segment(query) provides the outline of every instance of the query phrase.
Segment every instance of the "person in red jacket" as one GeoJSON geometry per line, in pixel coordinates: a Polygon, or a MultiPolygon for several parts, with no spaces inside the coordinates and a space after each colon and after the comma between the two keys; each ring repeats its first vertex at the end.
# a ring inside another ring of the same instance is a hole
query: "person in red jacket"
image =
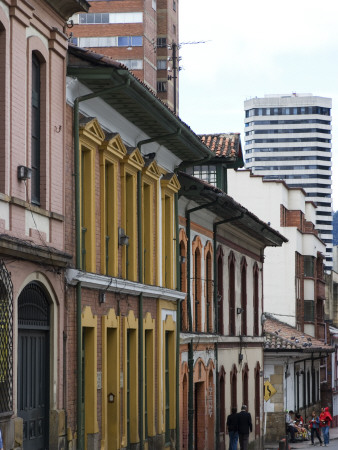
{"type": "Polygon", "coordinates": [[[322,411],[319,418],[320,420],[320,425],[323,433],[324,445],[326,447],[329,443],[329,439],[330,439],[329,435],[329,431],[330,425],[332,421],[332,417],[329,411],[329,407],[322,407],[321,411],[322,411]]]}

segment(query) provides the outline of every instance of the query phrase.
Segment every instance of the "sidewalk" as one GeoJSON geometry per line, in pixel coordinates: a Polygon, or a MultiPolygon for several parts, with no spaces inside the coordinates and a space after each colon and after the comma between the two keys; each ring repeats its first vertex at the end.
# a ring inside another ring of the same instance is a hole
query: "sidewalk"
{"type": "MultiPolygon", "coordinates": [[[[327,448],[331,448],[333,450],[338,450],[338,428],[330,428],[330,442],[327,448]]],[[[293,443],[289,444],[291,449],[308,449],[315,448],[311,445],[311,441],[303,441],[305,442],[293,443]]],[[[266,443],[264,447],[264,450],[271,450],[278,449],[279,447],[279,443],[266,443]]],[[[319,443],[317,438],[315,438],[316,447],[319,447],[319,443]]]]}

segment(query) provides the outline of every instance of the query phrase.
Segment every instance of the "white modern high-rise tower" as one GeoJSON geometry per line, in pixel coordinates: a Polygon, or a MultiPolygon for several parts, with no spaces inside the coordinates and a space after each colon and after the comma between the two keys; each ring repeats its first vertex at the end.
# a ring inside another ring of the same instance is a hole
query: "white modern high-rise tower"
{"type": "Polygon", "coordinates": [[[332,99],[310,95],[294,93],[287,95],[267,95],[263,98],[253,98],[244,102],[245,110],[245,167],[251,169],[253,174],[260,175],[267,179],[284,180],[290,187],[300,187],[304,189],[309,201],[313,201],[317,205],[316,216],[316,227],[321,238],[326,243],[326,270],[332,270],[332,245],[333,229],[332,225],[331,170],[332,163],[331,140],[331,115],[332,99]]]}

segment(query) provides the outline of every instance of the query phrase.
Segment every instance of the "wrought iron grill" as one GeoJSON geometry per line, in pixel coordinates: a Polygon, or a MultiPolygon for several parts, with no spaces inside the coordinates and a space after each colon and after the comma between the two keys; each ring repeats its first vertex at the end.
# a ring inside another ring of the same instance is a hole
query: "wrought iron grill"
{"type": "Polygon", "coordinates": [[[36,282],[32,282],[25,287],[20,295],[18,307],[18,324],[19,328],[29,327],[30,329],[39,328],[37,329],[49,328],[49,306],[44,289],[36,282]]]}
{"type": "Polygon", "coordinates": [[[2,260],[0,260],[0,413],[10,412],[13,408],[12,402],[13,400],[13,287],[10,274],[2,260]]]}

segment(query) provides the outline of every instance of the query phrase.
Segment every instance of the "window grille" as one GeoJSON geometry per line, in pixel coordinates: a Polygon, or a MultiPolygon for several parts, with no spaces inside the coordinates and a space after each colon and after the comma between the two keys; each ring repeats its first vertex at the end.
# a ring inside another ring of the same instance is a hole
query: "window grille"
{"type": "Polygon", "coordinates": [[[167,41],[165,37],[161,37],[163,38],[157,38],[157,47],[160,48],[165,48],[167,45],[167,41]]]}
{"type": "Polygon", "coordinates": [[[25,327],[48,330],[50,325],[49,312],[49,306],[45,291],[37,282],[33,282],[26,286],[20,295],[20,298],[18,308],[18,324],[19,328],[25,327]]]}
{"type": "Polygon", "coordinates": [[[3,261],[0,259],[0,413],[9,412],[13,410],[13,387],[12,383],[13,377],[13,287],[10,275],[3,261]]]}
{"type": "Polygon", "coordinates": [[[157,84],[157,92],[167,92],[167,82],[162,81],[158,81],[157,84]]]}

